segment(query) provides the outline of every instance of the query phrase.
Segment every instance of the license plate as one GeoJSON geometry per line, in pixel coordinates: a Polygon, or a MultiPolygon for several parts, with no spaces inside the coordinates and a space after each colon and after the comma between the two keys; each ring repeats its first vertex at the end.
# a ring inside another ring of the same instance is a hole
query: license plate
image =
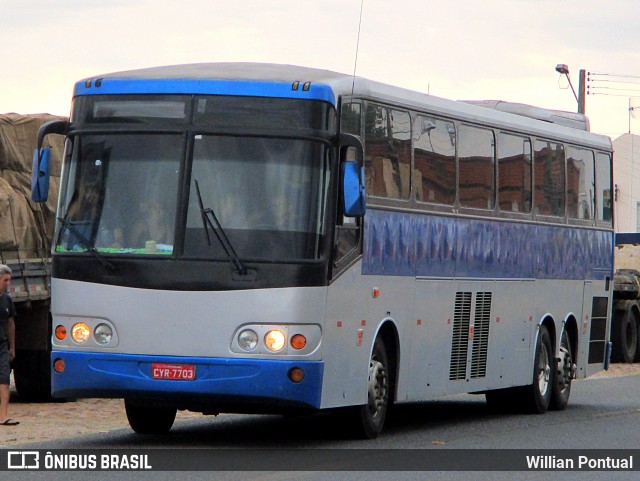
{"type": "Polygon", "coordinates": [[[152,378],[155,379],[184,380],[195,380],[195,365],[181,364],[152,363],[152,378]]]}

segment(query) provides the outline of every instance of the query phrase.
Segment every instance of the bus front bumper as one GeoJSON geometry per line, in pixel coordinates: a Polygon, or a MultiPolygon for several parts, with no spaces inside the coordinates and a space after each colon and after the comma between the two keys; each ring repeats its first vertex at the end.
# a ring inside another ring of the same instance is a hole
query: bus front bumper
{"type": "Polygon", "coordinates": [[[294,406],[313,408],[320,407],[324,363],[320,361],[302,361],[280,360],[159,356],[67,351],[52,351],[52,367],[57,360],[64,360],[64,371],[59,373],[52,369],[52,396],[58,398],[102,397],[107,398],[144,398],[184,408],[221,405],[230,408],[237,406],[237,412],[249,411],[248,406],[262,406],[266,412],[271,408],[294,406]],[[153,379],[152,364],[162,364],[195,366],[195,380],[177,380],[153,379]],[[288,378],[291,368],[301,368],[304,372],[304,379],[296,384],[288,378]]]}

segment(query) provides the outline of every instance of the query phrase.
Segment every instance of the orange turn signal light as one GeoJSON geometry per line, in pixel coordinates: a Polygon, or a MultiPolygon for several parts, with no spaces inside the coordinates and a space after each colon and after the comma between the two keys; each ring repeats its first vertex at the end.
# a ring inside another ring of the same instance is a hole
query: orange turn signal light
{"type": "Polygon", "coordinates": [[[306,341],[307,343],[305,336],[304,336],[300,334],[295,334],[291,339],[291,344],[293,348],[298,350],[303,349],[306,345],[306,341]]]}
{"type": "Polygon", "coordinates": [[[289,377],[292,382],[296,383],[300,383],[304,378],[304,371],[300,368],[294,367],[296,368],[292,368],[289,372],[289,377]]]}
{"type": "Polygon", "coordinates": [[[54,362],[53,366],[54,370],[56,373],[60,373],[64,372],[65,368],[65,363],[63,359],[56,359],[54,362]]]}
{"type": "Polygon", "coordinates": [[[55,335],[58,340],[63,340],[65,339],[67,334],[66,327],[62,325],[58,325],[55,329],[55,335]]]}

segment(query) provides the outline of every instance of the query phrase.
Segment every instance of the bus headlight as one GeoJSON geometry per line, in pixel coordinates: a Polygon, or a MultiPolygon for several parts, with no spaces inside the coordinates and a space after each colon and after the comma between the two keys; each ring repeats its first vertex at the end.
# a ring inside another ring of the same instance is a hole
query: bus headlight
{"type": "Polygon", "coordinates": [[[95,341],[99,344],[104,345],[108,344],[111,340],[113,336],[113,331],[111,327],[106,324],[102,323],[95,327],[94,333],[94,337],[95,341]]]}
{"type": "Polygon", "coordinates": [[[246,351],[253,351],[257,347],[258,341],[258,337],[257,333],[253,330],[249,329],[245,329],[239,333],[238,338],[238,344],[240,348],[246,351]]]}
{"type": "Polygon", "coordinates": [[[75,342],[81,344],[87,341],[91,335],[91,332],[87,324],[83,323],[76,323],[72,328],[72,337],[75,342]]]}
{"type": "Polygon", "coordinates": [[[278,330],[270,330],[265,336],[264,342],[268,350],[275,352],[282,350],[286,343],[286,336],[282,331],[278,330]]]}

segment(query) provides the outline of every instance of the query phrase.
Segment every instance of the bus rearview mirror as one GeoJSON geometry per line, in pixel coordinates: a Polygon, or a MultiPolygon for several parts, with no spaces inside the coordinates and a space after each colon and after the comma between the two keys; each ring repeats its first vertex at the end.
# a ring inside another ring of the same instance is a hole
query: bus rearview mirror
{"type": "Polygon", "coordinates": [[[366,196],[364,182],[363,168],[359,167],[357,162],[353,161],[347,161],[343,163],[343,173],[342,171],[343,184],[344,214],[348,217],[361,217],[365,215],[366,209],[366,196]]]}
{"type": "Polygon", "coordinates": [[[50,171],[51,150],[48,146],[44,148],[36,148],[34,151],[33,161],[32,166],[31,197],[34,202],[46,202],[48,198],[50,171]]]}

